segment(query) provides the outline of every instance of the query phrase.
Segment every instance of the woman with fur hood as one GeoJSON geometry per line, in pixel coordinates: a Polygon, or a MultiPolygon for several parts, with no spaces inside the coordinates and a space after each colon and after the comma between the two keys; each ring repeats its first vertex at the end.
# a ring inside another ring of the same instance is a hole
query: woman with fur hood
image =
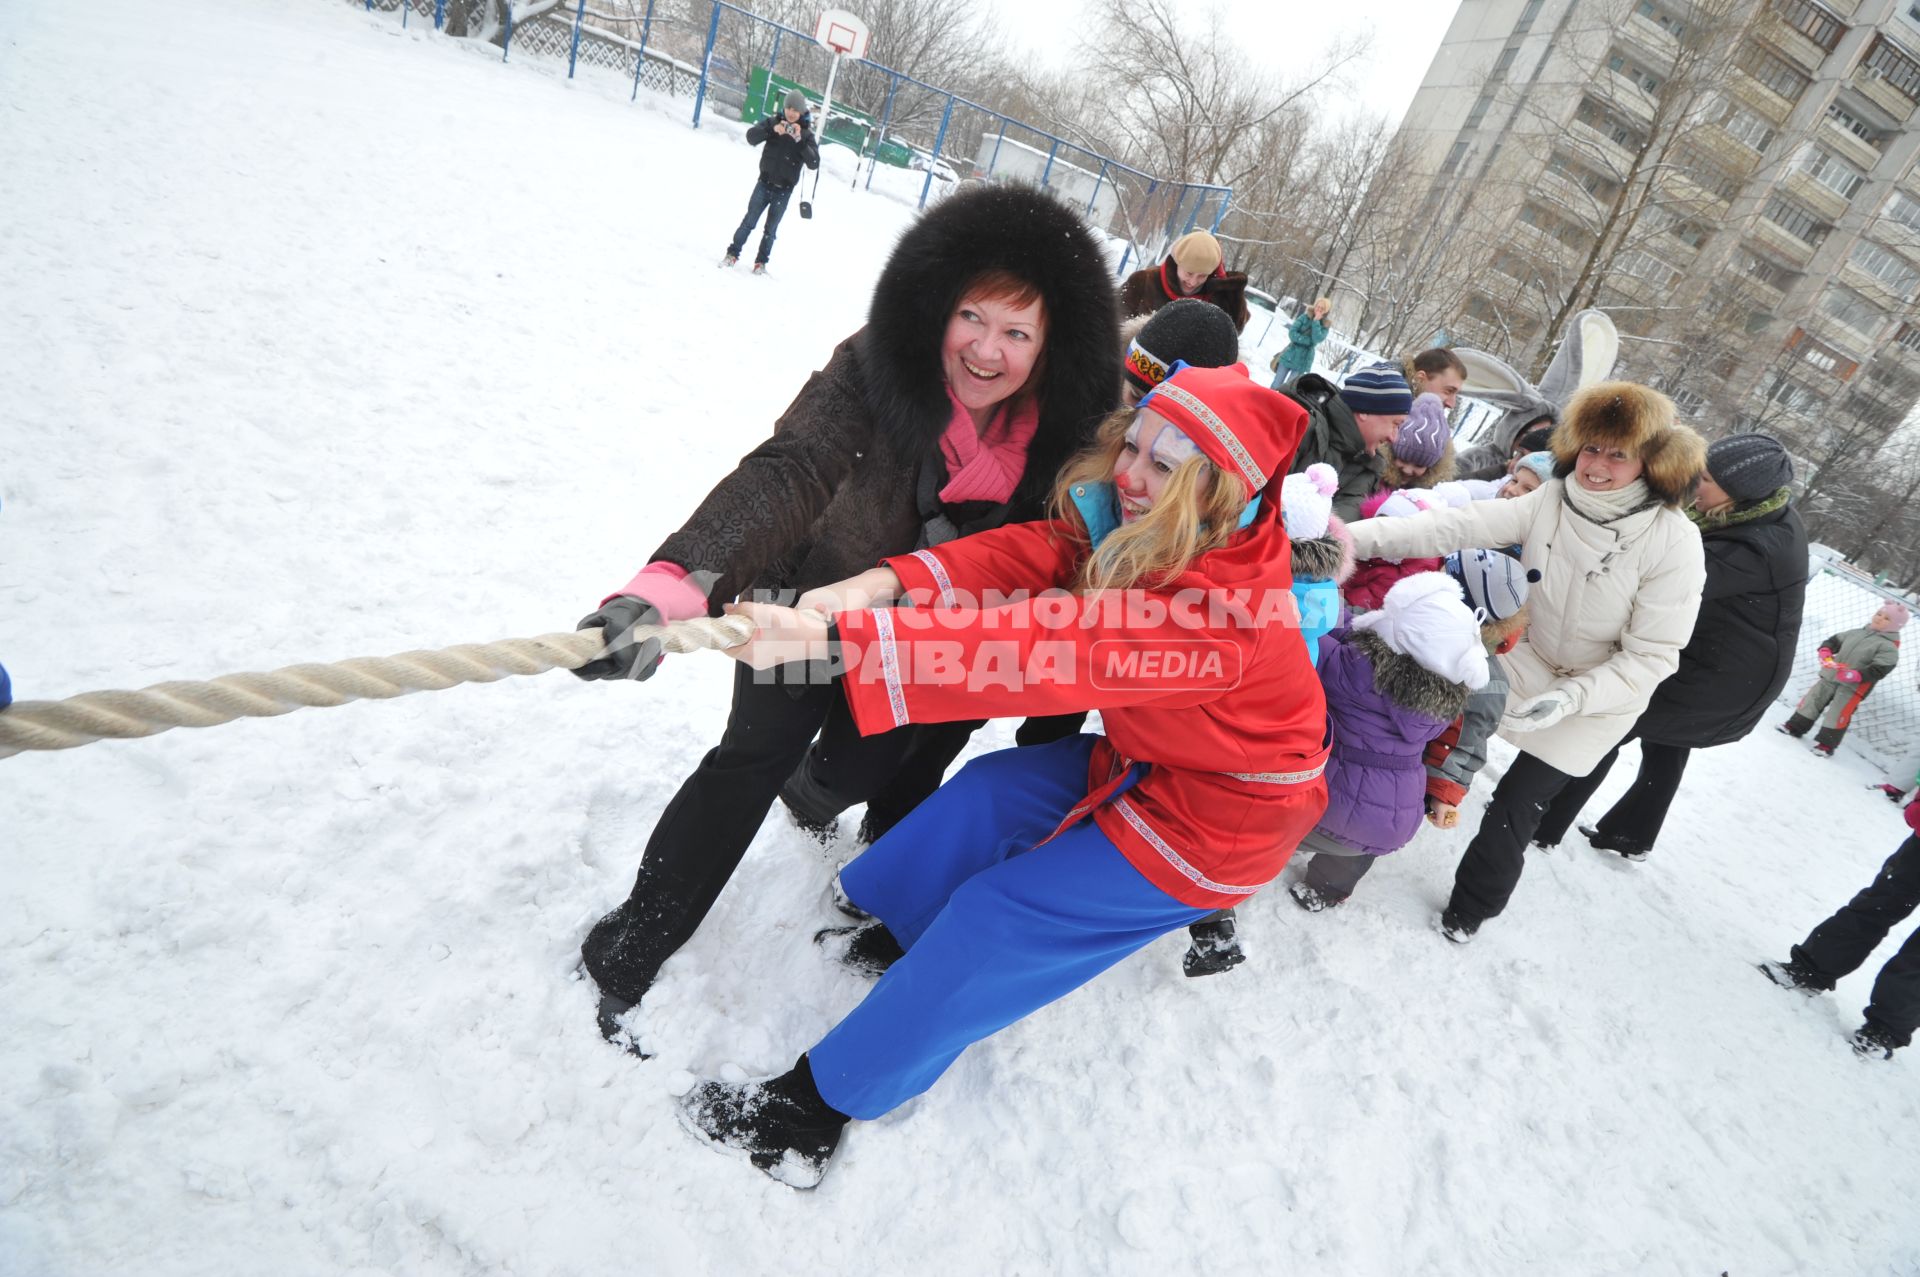
{"type": "MultiPolygon", "coordinates": [[[[920,218],[897,242],[876,284],[865,326],[838,346],[760,443],[653,554],[645,567],[580,624],[604,626],[613,638],[605,655],[574,672],[587,679],[645,679],[661,658],[658,642],[625,640],[634,623],[688,619],[747,592],[801,594],[851,576],[884,557],[944,543],[963,535],[1041,517],[1061,466],[1085,444],[1119,396],[1113,361],[1119,344],[1113,290],[1102,251],[1077,214],[1043,190],[983,184],[958,192],[920,218]]],[[[647,992],[662,964],[690,938],[731,876],[781,788],[818,732],[849,713],[834,679],[778,684],[740,667],[724,734],[668,804],[651,834],[630,897],[593,927],[582,948],[585,969],[599,988],[602,1032],[619,1037],[618,1018],[647,992]]],[[[883,785],[914,732],[971,731],[963,722],[870,738],[843,756],[848,788],[883,785]]]]}
{"type": "Polygon", "coordinates": [[[1513,694],[1501,731],[1522,751],[1504,776],[1462,861],[1440,924],[1449,939],[1465,944],[1486,920],[1503,911],[1524,867],[1524,850],[1550,802],[1573,777],[1586,775],[1632,728],[1660,683],[1674,671],[1693,628],[1706,575],[1700,533],[1680,510],[1703,466],[1705,447],[1697,433],[1676,423],[1671,399],[1634,383],[1602,381],[1577,393],[1553,439],[1555,478],[1523,498],[1487,501],[1406,518],[1369,520],[1350,526],[1357,556],[1402,558],[1519,544],[1523,564],[1542,573],[1529,598],[1529,630],[1502,659],[1513,694]]]}
{"type": "Polygon", "coordinates": [[[1395,583],[1379,609],[1365,612],[1322,638],[1318,668],[1327,702],[1332,741],[1327,769],[1328,807],[1318,826],[1301,842],[1301,850],[1312,853],[1305,878],[1291,890],[1296,901],[1312,911],[1344,900],[1375,859],[1405,845],[1417,832],[1426,807],[1425,749],[1463,713],[1470,693],[1489,682],[1488,660],[1476,614],[1468,609],[1456,581],[1441,572],[1424,572],[1395,583]]]}

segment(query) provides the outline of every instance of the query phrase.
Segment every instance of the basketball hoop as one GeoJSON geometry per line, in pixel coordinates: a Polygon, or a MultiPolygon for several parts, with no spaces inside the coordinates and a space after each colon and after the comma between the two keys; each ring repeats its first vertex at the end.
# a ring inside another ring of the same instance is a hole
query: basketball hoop
{"type": "Polygon", "coordinates": [[[869,30],[866,23],[854,13],[840,9],[827,9],[822,12],[816,22],[815,41],[840,56],[865,57],[869,41],[869,30]]]}

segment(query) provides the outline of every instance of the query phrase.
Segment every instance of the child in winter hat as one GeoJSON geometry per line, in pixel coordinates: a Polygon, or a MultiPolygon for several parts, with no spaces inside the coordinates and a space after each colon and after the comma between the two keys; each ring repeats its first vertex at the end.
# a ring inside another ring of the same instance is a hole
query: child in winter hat
{"type": "Polygon", "coordinates": [[[1554,465],[1554,455],[1546,450],[1528,454],[1515,462],[1511,473],[1499,488],[1499,496],[1506,498],[1515,498],[1523,496],[1539,487],[1552,477],[1554,465]]]}
{"type": "Polygon", "coordinates": [[[1124,361],[1124,402],[1130,407],[1166,379],[1177,365],[1208,368],[1225,367],[1239,361],[1239,335],[1231,317],[1219,307],[1196,298],[1177,299],[1143,319],[1129,340],[1124,361]]]}
{"type": "Polygon", "coordinates": [[[1437,394],[1423,393],[1413,399],[1410,411],[1391,446],[1393,459],[1414,476],[1419,476],[1439,463],[1452,437],[1442,401],[1437,394]]]}
{"type": "Polygon", "coordinates": [[[1449,554],[1442,568],[1459,586],[1467,606],[1481,617],[1481,639],[1489,656],[1487,685],[1473,691],[1460,718],[1426,747],[1426,817],[1438,829],[1457,827],[1460,805],[1487,758],[1487,741],[1493,736],[1506,709],[1509,686],[1503,666],[1495,657],[1513,649],[1527,624],[1525,606],[1530,586],[1540,578],[1538,570],[1525,568],[1516,556],[1495,550],[1473,549],[1449,554]]]}
{"type": "Polygon", "coordinates": [[[1817,646],[1819,670],[1814,682],[1799,702],[1794,714],[1777,729],[1796,738],[1804,736],[1817,720],[1822,724],[1815,737],[1815,753],[1831,757],[1847,730],[1860,703],[1898,664],[1900,644],[1897,634],[1911,617],[1905,604],[1889,598],[1877,609],[1866,626],[1830,635],[1817,646]]]}
{"type": "Polygon", "coordinates": [[[1332,497],[1337,488],[1337,472],[1327,463],[1314,463],[1298,474],[1288,476],[1281,484],[1282,515],[1290,543],[1293,582],[1292,592],[1300,614],[1302,635],[1311,659],[1317,664],[1320,638],[1337,626],[1343,607],[1340,586],[1353,572],[1352,550],[1343,525],[1332,513],[1332,497]]]}
{"type": "Polygon", "coordinates": [[[1333,741],[1325,774],[1330,802],[1318,825],[1299,848],[1313,855],[1305,876],[1290,889],[1297,903],[1314,910],[1345,899],[1376,858],[1404,846],[1416,833],[1426,810],[1427,773],[1423,759],[1427,746],[1460,716],[1472,691],[1487,684],[1490,674],[1478,616],[1466,606],[1456,581],[1441,572],[1406,577],[1391,589],[1382,607],[1323,637],[1318,668],[1326,696],[1333,741]]]}
{"type": "MultiPolygon", "coordinates": [[[[1383,607],[1386,595],[1395,583],[1416,574],[1437,571],[1442,566],[1439,555],[1404,559],[1377,558],[1358,561],[1344,588],[1345,601],[1355,613],[1383,607]]],[[[1432,492],[1416,489],[1377,492],[1360,503],[1361,518],[1387,517],[1396,519],[1446,507],[1446,500],[1432,492]]]]}

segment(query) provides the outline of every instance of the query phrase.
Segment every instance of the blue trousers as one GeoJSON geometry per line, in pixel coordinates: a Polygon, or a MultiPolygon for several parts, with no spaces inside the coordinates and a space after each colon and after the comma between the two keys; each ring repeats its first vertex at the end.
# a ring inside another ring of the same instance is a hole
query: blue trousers
{"type": "Polygon", "coordinates": [[[1078,735],[1049,745],[1004,750],[976,759],[841,872],[841,884],[853,903],[884,922],[906,951],[856,1008],[807,1053],[817,1087],[829,1105],[855,1118],[874,1119],[927,1090],[966,1048],[1074,990],[1158,937],[1209,915],[1213,910],[1182,904],[1144,879],[1088,817],[1039,847],[1084,795],[1094,735],[1078,735]]]}
{"type": "Polygon", "coordinates": [[[768,261],[777,230],[792,193],[792,188],[775,189],[762,180],[757,181],[751,195],[746,216],[736,231],[727,251],[727,256],[739,258],[746,241],[764,211],[766,215],[766,223],[757,248],[756,261],[762,265],[768,261]]]}

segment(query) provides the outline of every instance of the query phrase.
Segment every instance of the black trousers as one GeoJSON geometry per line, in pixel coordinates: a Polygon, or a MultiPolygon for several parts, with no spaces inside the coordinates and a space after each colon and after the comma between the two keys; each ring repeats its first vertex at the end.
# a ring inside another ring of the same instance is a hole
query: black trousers
{"type": "Polygon", "coordinates": [[[1320,851],[1309,860],[1304,882],[1330,901],[1343,902],[1349,897],[1359,881],[1373,868],[1379,857],[1368,855],[1336,855],[1320,851]]]}
{"type": "Polygon", "coordinates": [[[835,740],[836,776],[849,792],[877,792],[893,775],[897,762],[922,729],[910,726],[862,739],[855,730],[837,679],[792,686],[768,683],[743,663],[736,672],[732,704],[722,739],[704,758],[665,807],[649,839],[630,897],[595,925],[581,948],[585,966],[602,991],[636,1003],[654,980],[661,965],[694,934],[734,872],[781,789],[819,732],[835,740]]]}
{"type": "Polygon", "coordinates": [[[1549,806],[1572,777],[1525,752],[1518,754],[1495,790],[1489,806],[1456,871],[1455,882],[1448,909],[1475,923],[1501,914],[1522,874],[1527,843],[1534,837],[1549,806]]]}
{"type": "MultiPolygon", "coordinates": [[[[1691,753],[1691,748],[1641,741],[1641,765],[1633,786],[1598,820],[1597,833],[1633,850],[1652,850],[1679,787],[1691,753]]],[[[1560,842],[1605,778],[1619,755],[1619,745],[1605,756],[1587,777],[1571,778],[1550,805],[1533,838],[1548,846],[1560,842]]],[[[1620,744],[1636,739],[1637,727],[1620,744]]]]}
{"type": "MultiPolygon", "coordinates": [[[[1920,838],[1909,836],[1888,859],[1872,883],[1809,934],[1803,943],[1793,947],[1792,958],[1811,971],[1826,988],[1832,988],[1837,979],[1861,967],[1893,928],[1920,907],[1920,838]]],[[[1920,1022],[1920,928],[1915,931],[1878,973],[1864,1017],[1890,1031],[1900,1046],[1907,1046],[1920,1022]]]]}

